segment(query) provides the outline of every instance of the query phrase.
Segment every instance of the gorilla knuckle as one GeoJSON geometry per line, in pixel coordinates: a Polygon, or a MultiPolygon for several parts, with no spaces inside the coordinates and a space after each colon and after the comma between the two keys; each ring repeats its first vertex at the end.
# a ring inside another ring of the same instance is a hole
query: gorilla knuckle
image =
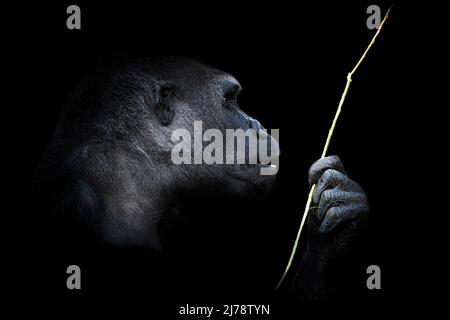
{"type": "Polygon", "coordinates": [[[334,155],[327,157],[328,159],[328,164],[330,168],[334,168],[336,170],[340,172],[345,173],[345,169],[339,156],[335,155],[334,155]]]}
{"type": "Polygon", "coordinates": [[[325,190],[322,194],[321,198],[321,202],[322,204],[330,202],[333,198],[334,191],[332,190],[325,190]]]}
{"type": "MultiPolygon", "coordinates": [[[[331,170],[346,174],[345,173],[345,170],[340,159],[337,155],[331,155],[333,156],[328,156],[324,158],[321,158],[312,164],[309,170],[308,175],[310,184],[315,183],[326,171],[331,170]]],[[[330,174],[332,173],[327,173],[330,174]]]]}
{"type": "Polygon", "coordinates": [[[340,157],[336,155],[333,155],[326,157],[327,161],[328,161],[329,165],[334,166],[332,167],[342,165],[342,163],[340,157]]]}
{"type": "Polygon", "coordinates": [[[327,211],[326,216],[326,218],[330,221],[336,222],[337,221],[341,218],[341,210],[337,207],[332,207],[327,211]]]}
{"type": "Polygon", "coordinates": [[[322,181],[326,183],[329,183],[342,177],[341,176],[340,172],[334,169],[328,169],[326,170],[325,170],[321,177],[322,181]]]}
{"type": "Polygon", "coordinates": [[[321,176],[319,180],[319,181],[323,182],[327,182],[328,181],[332,178],[334,174],[332,169],[326,169],[321,176]]]}

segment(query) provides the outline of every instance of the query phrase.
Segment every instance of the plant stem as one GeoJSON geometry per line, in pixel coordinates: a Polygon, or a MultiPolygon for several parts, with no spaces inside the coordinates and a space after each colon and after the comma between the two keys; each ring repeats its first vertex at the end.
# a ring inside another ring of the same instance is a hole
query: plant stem
{"type": "MultiPolygon", "coordinates": [[[[352,76],[356,71],[370,49],[374,43],[380,32],[385,22],[389,16],[389,13],[392,7],[392,5],[387,11],[385,16],[382,21],[377,31],[374,36],[357,63],[350,73],[348,73],[346,85],[341,97],[340,101],[331,126],[329,130],[327,138],[325,144],[321,157],[322,159],[326,156],[330,143],[336,124],[342,109],[342,106],[344,102],[349,89],[350,85],[352,81],[352,76]]],[[[315,183],[310,189],[308,197],[303,215],[297,234],[291,254],[288,263],[282,276],[276,288],[277,291],[283,282],[291,267],[298,245],[301,233],[303,229],[311,204],[315,188],[315,183]]]]}

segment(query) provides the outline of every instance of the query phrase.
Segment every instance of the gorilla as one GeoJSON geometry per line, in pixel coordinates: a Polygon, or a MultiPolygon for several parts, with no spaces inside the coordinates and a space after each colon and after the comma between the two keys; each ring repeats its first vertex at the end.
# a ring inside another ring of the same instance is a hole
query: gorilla
{"type": "MultiPolygon", "coordinates": [[[[199,195],[217,195],[231,199],[255,198],[265,195],[272,187],[276,175],[260,175],[262,163],[238,165],[174,165],[170,158],[174,143],[171,139],[172,132],[179,127],[193,132],[193,121],[203,121],[203,129],[216,128],[223,132],[227,129],[263,129],[262,125],[239,108],[237,99],[242,87],[233,76],[209,66],[186,58],[155,58],[117,60],[99,66],[72,91],[62,111],[52,138],[36,171],[34,185],[41,209],[59,230],[59,236],[73,242],[100,243],[119,248],[139,247],[153,253],[166,252],[166,244],[170,242],[171,227],[184,219],[183,209],[189,201],[199,195]]],[[[368,212],[367,198],[359,185],[349,178],[339,158],[333,155],[319,160],[310,168],[309,182],[317,186],[313,198],[314,206],[308,219],[308,246],[293,281],[293,290],[299,297],[317,299],[327,296],[326,279],[330,261],[340,257],[350,246],[368,212]]]]}

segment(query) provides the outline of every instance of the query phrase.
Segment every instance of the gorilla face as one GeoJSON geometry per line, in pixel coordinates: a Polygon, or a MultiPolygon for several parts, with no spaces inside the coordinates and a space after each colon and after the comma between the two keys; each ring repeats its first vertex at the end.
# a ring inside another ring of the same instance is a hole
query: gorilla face
{"type": "MultiPolygon", "coordinates": [[[[161,97],[155,108],[156,115],[160,122],[159,130],[165,133],[163,140],[159,135],[154,135],[155,130],[151,130],[153,135],[148,138],[153,139],[157,138],[161,148],[165,150],[172,149],[175,144],[169,138],[175,130],[182,128],[186,129],[190,132],[190,136],[195,138],[194,121],[201,121],[203,131],[210,129],[219,130],[224,138],[227,136],[226,129],[254,130],[255,140],[261,139],[268,142],[269,151],[277,143],[270,135],[259,132],[263,127],[257,120],[249,116],[238,107],[238,97],[242,90],[241,86],[235,78],[228,74],[191,60],[159,62],[158,67],[163,75],[165,83],[160,92],[161,97]]],[[[233,151],[234,159],[233,164],[181,164],[179,168],[170,168],[174,172],[178,172],[181,178],[189,177],[190,181],[201,181],[196,186],[206,186],[210,192],[215,186],[218,192],[241,197],[249,197],[263,194],[269,190],[275,179],[275,175],[261,175],[261,167],[268,167],[270,164],[262,164],[256,154],[249,155],[249,139],[245,139],[245,146],[246,160],[245,164],[237,164],[237,146],[235,145],[233,151]],[[249,164],[250,156],[257,157],[254,164],[249,164]]],[[[226,141],[224,141],[222,151],[224,158],[231,151],[226,149],[226,141]]],[[[171,162],[166,152],[163,163],[171,162]]],[[[202,141],[201,148],[207,146],[210,141],[202,141]]],[[[195,153],[194,147],[196,143],[192,142],[191,156],[195,153]]]]}
{"type": "MultiPolygon", "coordinates": [[[[262,129],[260,123],[247,115],[238,107],[237,100],[242,86],[230,75],[194,61],[186,59],[165,58],[118,61],[99,67],[73,91],[63,109],[53,138],[37,171],[37,192],[44,201],[45,212],[53,212],[55,217],[62,220],[74,220],[78,225],[87,226],[109,243],[142,245],[157,250],[161,248],[158,236],[158,224],[192,195],[207,194],[237,197],[243,199],[263,194],[269,190],[275,179],[274,175],[261,175],[261,168],[268,166],[260,163],[248,164],[175,164],[171,158],[173,149],[177,144],[171,137],[177,129],[184,129],[195,139],[195,121],[202,121],[202,131],[214,129],[226,136],[227,129],[262,129]]],[[[192,147],[192,154],[196,153],[195,142],[192,147]]],[[[203,141],[201,148],[209,144],[203,141]]],[[[247,152],[249,148],[248,142],[245,146],[247,152]]]]}

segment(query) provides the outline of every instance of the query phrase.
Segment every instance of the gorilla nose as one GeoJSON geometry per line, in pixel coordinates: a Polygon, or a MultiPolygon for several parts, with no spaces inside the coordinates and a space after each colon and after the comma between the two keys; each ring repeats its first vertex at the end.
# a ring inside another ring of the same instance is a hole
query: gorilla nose
{"type": "Polygon", "coordinates": [[[249,128],[254,129],[258,132],[259,130],[264,129],[264,128],[259,121],[253,118],[249,117],[248,120],[248,122],[249,128]]]}

